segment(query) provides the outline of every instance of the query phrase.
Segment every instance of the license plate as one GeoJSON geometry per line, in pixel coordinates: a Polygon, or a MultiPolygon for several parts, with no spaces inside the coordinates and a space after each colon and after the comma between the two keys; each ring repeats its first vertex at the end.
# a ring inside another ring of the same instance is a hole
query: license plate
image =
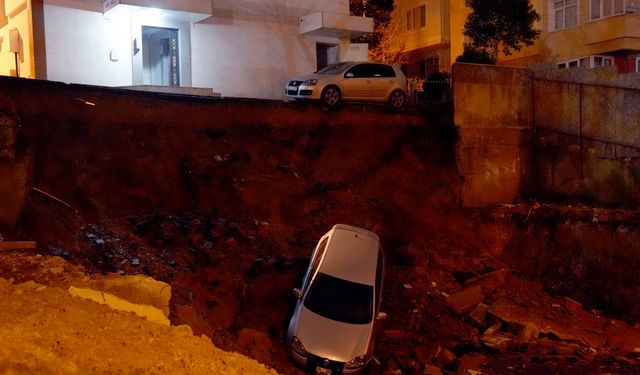
{"type": "Polygon", "coordinates": [[[288,86],[287,89],[293,91],[297,91],[297,87],[293,86],[288,86]]]}
{"type": "Polygon", "coordinates": [[[320,367],[316,367],[315,375],[330,375],[332,370],[324,368],[320,367]]]}

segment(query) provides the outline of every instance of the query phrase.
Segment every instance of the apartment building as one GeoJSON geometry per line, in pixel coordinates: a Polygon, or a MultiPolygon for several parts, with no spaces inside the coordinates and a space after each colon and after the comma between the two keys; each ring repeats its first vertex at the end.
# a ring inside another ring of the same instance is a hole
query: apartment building
{"type": "Polygon", "coordinates": [[[373,30],[373,19],[349,15],[349,0],[26,0],[0,0],[0,74],[102,86],[196,87],[209,88],[225,96],[281,99],[288,77],[312,72],[333,62],[347,60],[366,60],[368,56],[367,44],[351,44],[351,39],[373,30]]]}
{"type": "MultiPolygon", "coordinates": [[[[615,65],[620,73],[640,72],[640,0],[531,0],[532,5],[541,16],[541,21],[534,26],[543,32],[534,45],[508,55],[500,55],[498,64],[518,66],[524,66],[537,63],[554,63],[559,68],[581,67],[586,68],[615,65]]],[[[396,0],[394,19],[400,26],[395,39],[407,54],[408,72],[423,76],[434,70],[448,71],[455,60],[462,52],[464,43],[463,27],[470,10],[465,6],[464,0],[396,0]]]]}
{"type": "Polygon", "coordinates": [[[620,73],[629,73],[640,72],[640,0],[533,0],[532,3],[543,19],[537,27],[542,30],[541,36],[534,45],[510,56],[501,56],[500,63],[511,65],[527,65],[533,63],[555,63],[559,69],[576,67],[591,68],[615,65],[620,73]]]}
{"type": "Polygon", "coordinates": [[[396,47],[405,51],[406,72],[409,77],[414,76],[425,78],[433,71],[449,71],[452,64],[463,51],[463,29],[469,10],[465,5],[463,0],[395,0],[395,7],[392,16],[395,31],[394,38],[396,47]]]}

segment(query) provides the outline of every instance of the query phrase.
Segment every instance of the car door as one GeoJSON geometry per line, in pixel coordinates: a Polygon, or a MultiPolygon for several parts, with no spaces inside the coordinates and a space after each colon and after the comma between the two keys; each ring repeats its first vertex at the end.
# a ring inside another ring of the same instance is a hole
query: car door
{"type": "Polygon", "coordinates": [[[344,99],[358,100],[370,98],[372,94],[371,92],[372,88],[372,78],[374,73],[372,69],[375,64],[366,63],[362,63],[353,66],[345,72],[342,91],[344,99]]]}
{"type": "Polygon", "coordinates": [[[392,66],[384,64],[371,64],[373,65],[370,69],[372,74],[370,86],[370,98],[382,101],[386,101],[392,87],[393,87],[396,75],[392,66]]]}

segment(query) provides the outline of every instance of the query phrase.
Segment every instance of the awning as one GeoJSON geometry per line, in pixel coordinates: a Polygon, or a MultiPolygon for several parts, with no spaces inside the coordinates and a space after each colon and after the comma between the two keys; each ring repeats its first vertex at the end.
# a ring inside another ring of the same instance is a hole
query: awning
{"type": "Polygon", "coordinates": [[[206,1],[174,0],[103,0],[103,12],[106,13],[115,9],[121,6],[129,6],[170,11],[171,18],[187,22],[199,22],[212,16],[213,9],[212,2],[206,1]]]}
{"type": "Polygon", "coordinates": [[[345,14],[322,12],[317,12],[300,17],[299,21],[300,33],[302,35],[318,36],[340,38],[356,38],[366,33],[372,32],[374,24],[373,18],[365,17],[352,16],[345,14]]]}

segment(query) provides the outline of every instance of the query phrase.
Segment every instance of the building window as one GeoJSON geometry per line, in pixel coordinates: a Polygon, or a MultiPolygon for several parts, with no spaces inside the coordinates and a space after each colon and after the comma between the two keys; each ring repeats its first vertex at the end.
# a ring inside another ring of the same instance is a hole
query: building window
{"type": "Polygon", "coordinates": [[[407,31],[413,31],[426,26],[426,5],[422,5],[411,9],[407,12],[407,31]]]}
{"type": "Polygon", "coordinates": [[[600,19],[598,18],[606,17],[617,14],[624,13],[626,5],[624,0],[591,0],[591,20],[600,19]]]}
{"type": "Polygon", "coordinates": [[[556,30],[573,27],[577,26],[578,11],[577,0],[554,0],[553,3],[554,15],[555,19],[554,24],[554,30],[556,30]]]}
{"type": "Polygon", "coordinates": [[[596,68],[610,66],[614,65],[614,61],[613,57],[607,56],[587,56],[581,58],[564,61],[557,64],[557,68],[560,69],[579,67],[582,68],[596,68]]]}

